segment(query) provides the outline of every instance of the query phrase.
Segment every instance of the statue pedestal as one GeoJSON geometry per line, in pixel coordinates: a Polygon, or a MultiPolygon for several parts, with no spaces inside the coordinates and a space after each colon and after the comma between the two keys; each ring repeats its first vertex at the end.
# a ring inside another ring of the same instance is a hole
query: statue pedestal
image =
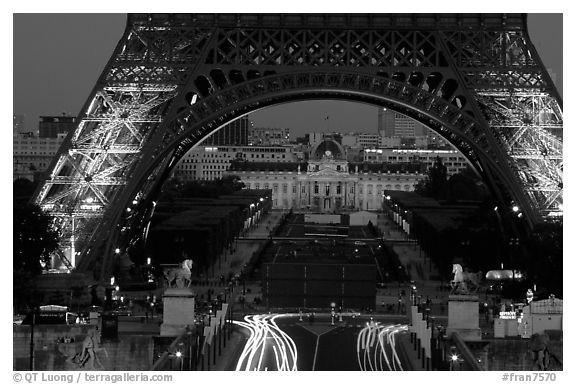
{"type": "Polygon", "coordinates": [[[194,326],[194,320],[195,292],[188,288],[169,288],[164,292],[163,299],[163,322],[160,328],[160,336],[178,336],[187,325],[194,326]]]}
{"type": "Polygon", "coordinates": [[[448,312],[448,320],[447,335],[449,336],[456,331],[465,341],[477,341],[481,340],[481,331],[479,327],[479,300],[477,296],[471,295],[449,295],[448,312]]]}

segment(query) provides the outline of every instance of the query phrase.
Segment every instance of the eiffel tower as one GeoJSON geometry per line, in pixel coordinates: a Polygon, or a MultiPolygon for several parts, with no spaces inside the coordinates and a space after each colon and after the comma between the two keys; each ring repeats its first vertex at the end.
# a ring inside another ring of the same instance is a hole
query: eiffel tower
{"type": "Polygon", "coordinates": [[[563,124],[562,101],[527,34],[527,23],[525,14],[130,14],[125,31],[79,115],[76,128],[68,135],[33,198],[53,218],[62,235],[60,254],[70,268],[94,272],[97,278],[106,279],[117,257],[134,245],[136,239],[145,235],[161,185],[184,154],[213,131],[239,117],[262,108],[291,101],[333,99],[367,103],[397,111],[428,125],[464,154],[489,187],[502,209],[513,209],[529,227],[562,209],[562,130],[563,124]]]}

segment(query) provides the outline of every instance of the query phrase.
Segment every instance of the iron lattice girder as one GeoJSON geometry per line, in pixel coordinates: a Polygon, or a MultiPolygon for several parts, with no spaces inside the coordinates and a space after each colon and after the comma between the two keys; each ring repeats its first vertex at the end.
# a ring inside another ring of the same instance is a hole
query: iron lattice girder
{"type": "MultiPolygon", "coordinates": [[[[524,15],[393,14],[311,15],[240,14],[194,15],[130,15],[127,29],[82,113],[79,126],[52,169],[51,178],[41,189],[38,201],[49,201],[58,211],[87,216],[83,230],[94,230],[88,237],[92,248],[105,243],[103,265],[109,265],[110,248],[118,236],[114,232],[125,217],[125,210],[135,196],[150,200],[158,184],[188,148],[196,144],[215,129],[241,115],[278,102],[324,97],[363,101],[389,106],[430,125],[459,148],[492,183],[523,203],[530,221],[530,206],[540,207],[545,187],[541,184],[534,195],[534,176],[518,170],[529,161],[535,161],[535,129],[523,127],[516,114],[496,103],[484,103],[481,98],[504,92],[514,95],[539,92],[549,97],[551,84],[528,40],[524,15]],[[97,220],[79,208],[93,193],[102,205],[102,218],[97,220]],[[72,183],[84,178],[80,186],[72,183]]],[[[538,126],[549,133],[562,125],[561,117],[556,123],[538,126]]],[[[557,159],[562,149],[560,142],[546,160],[557,159]]],[[[552,143],[551,136],[539,134],[539,143],[552,143]]],[[[556,116],[561,116],[561,108],[553,101],[551,108],[556,116]]],[[[139,213],[129,219],[131,223],[143,222],[139,213]]],[[[95,267],[93,260],[87,260],[81,265],[95,267]]],[[[103,257],[101,253],[91,252],[91,259],[103,257]]],[[[78,247],[86,255],[88,242],[78,247]]]]}
{"type": "Polygon", "coordinates": [[[442,55],[436,48],[436,34],[431,31],[358,30],[347,29],[327,30],[301,28],[297,29],[264,29],[258,28],[246,29],[231,28],[219,30],[216,47],[209,51],[207,58],[207,64],[224,65],[237,65],[292,66],[296,65],[360,67],[374,66],[379,67],[404,66],[408,65],[430,67],[441,65],[442,55]]]}
{"type": "MultiPolygon", "coordinates": [[[[181,112],[176,120],[169,125],[163,135],[162,144],[156,145],[154,156],[158,156],[170,145],[189,138],[201,138],[219,123],[215,117],[232,113],[264,95],[271,99],[287,94],[303,95],[321,93],[338,95],[348,92],[363,93],[400,102],[404,105],[415,105],[421,111],[439,120],[445,120],[462,130],[461,135],[466,136],[472,135],[477,145],[485,143],[482,130],[477,128],[478,124],[471,116],[446,100],[420,88],[385,78],[348,72],[333,72],[318,71],[311,73],[286,73],[264,77],[243,83],[237,86],[224,89],[210,97],[198,101],[185,112],[181,112]]],[[[489,152],[493,149],[488,145],[484,145],[481,150],[489,152]]],[[[266,103],[266,100],[260,100],[260,104],[266,103]]]]}
{"type": "MultiPolygon", "coordinates": [[[[196,45],[191,51],[188,43],[177,43],[168,55],[157,56],[154,52],[161,52],[165,49],[157,44],[163,39],[163,28],[148,28],[144,31],[137,31],[138,28],[129,28],[121,40],[90,98],[79,115],[78,127],[67,139],[52,166],[49,177],[36,194],[36,202],[54,217],[60,217],[59,226],[62,233],[73,237],[77,249],[84,252],[89,241],[93,240],[106,213],[112,210],[111,204],[122,191],[142,154],[142,147],[160,123],[179,85],[183,84],[197,53],[203,50],[196,45]],[[155,36],[155,42],[148,42],[143,53],[141,44],[144,36],[155,36]],[[73,220],[80,224],[74,227],[73,220]]],[[[198,41],[197,34],[189,29],[185,32],[196,35],[190,42],[198,41]]]]}
{"type": "Polygon", "coordinates": [[[528,191],[539,210],[546,212],[563,200],[561,196],[563,172],[563,145],[561,136],[563,123],[561,110],[556,100],[546,93],[538,92],[530,93],[525,91],[520,95],[513,92],[481,92],[478,100],[486,112],[490,126],[496,136],[500,137],[505,145],[503,147],[510,159],[513,167],[523,180],[524,188],[528,191]]]}

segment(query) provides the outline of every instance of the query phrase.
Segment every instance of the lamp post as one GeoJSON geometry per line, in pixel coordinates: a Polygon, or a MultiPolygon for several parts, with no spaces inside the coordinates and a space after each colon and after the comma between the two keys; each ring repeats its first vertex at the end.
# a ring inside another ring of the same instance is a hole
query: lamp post
{"type": "Polygon", "coordinates": [[[335,304],[336,306],[335,302],[332,302],[331,305],[331,324],[332,326],[336,324],[334,322],[335,316],[335,304]]]}
{"type": "Polygon", "coordinates": [[[179,370],[182,371],[183,365],[183,355],[181,351],[177,351],[175,354],[175,356],[178,362],[179,370]]]}
{"type": "Polygon", "coordinates": [[[450,349],[449,361],[450,367],[450,371],[453,371],[457,369],[458,367],[459,355],[458,357],[457,351],[455,346],[451,346],[450,349]]]}
{"type": "Polygon", "coordinates": [[[31,328],[30,343],[30,371],[34,371],[34,330],[36,318],[36,308],[32,308],[32,318],[31,325],[30,330],[31,328]]]}

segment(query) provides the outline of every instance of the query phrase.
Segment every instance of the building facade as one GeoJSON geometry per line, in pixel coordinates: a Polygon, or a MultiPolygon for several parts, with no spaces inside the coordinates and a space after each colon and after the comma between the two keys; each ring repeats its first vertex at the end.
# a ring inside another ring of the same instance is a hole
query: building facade
{"type": "Polygon", "coordinates": [[[423,124],[407,116],[386,108],[380,108],[378,111],[378,129],[379,135],[388,137],[395,136],[427,136],[429,129],[423,124]]]}
{"type": "Polygon", "coordinates": [[[13,133],[15,134],[20,133],[24,133],[26,128],[25,127],[25,116],[20,114],[14,114],[13,117],[13,133]]]}
{"type": "Polygon", "coordinates": [[[233,162],[225,175],[237,175],[248,189],[272,189],[273,208],[291,209],[319,212],[333,212],[343,210],[377,210],[381,208],[384,189],[412,191],[417,183],[425,177],[425,165],[421,163],[390,164],[350,163],[346,158],[344,148],[334,139],[326,139],[311,148],[308,162],[287,162],[283,163],[251,162],[239,159],[233,162]]]}
{"type": "Polygon", "coordinates": [[[254,127],[249,128],[248,141],[248,145],[256,145],[254,146],[262,145],[267,146],[288,145],[290,142],[290,132],[289,128],[274,128],[254,127]]]}
{"type": "Polygon", "coordinates": [[[39,128],[38,135],[41,138],[56,138],[62,134],[66,135],[67,133],[75,128],[76,121],[76,117],[70,116],[62,115],[60,116],[40,116],[39,128]]]}
{"type": "Polygon", "coordinates": [[[425,164],[426,170],[434,165],[438,156],[442,161],[443,165],[445,165],[449,176],[459,173],[470,166],[468,160],[459,152],[455,150],[435,150],[413,149],[398,149],[383,148],[379,149],[368,149],[364,150],[364,162],[372,164],[389,163],[403,163],[420,162],[425,164]]]}
{"type": "Polygon", "coordinates": [[[205,180],[213,180],[221,178],[228,169],[233,160],[238,159],[250,162],[268,162],[272,163],[293,162],[297,161],[301,155],[294,151],[294,147],[290,146],[199,146],[192,149],[185,154],[176,166],[173,175],[182,181],[205,180]]]}
{"type": "Polygon", "coordinates": [[[247,116],[244,116],[224,126],[206,138],[202,143],[202,145],[216,146],[215,145],[221,146],[224,145],[237,145],[243,146],[248,145],[248,133],[251,126],[251,123],[247,116]]]}
{"type": "Polygon", "coordinates": [[[67,134],[63,133],[58,134],[55,138],[49,137],[38,137],[31,134],[25,134],[17,133],[13,135],[13,180],[24,178],[33,181],[36,175],[45,171],[54,157],[65,138],[67,134]]]}

